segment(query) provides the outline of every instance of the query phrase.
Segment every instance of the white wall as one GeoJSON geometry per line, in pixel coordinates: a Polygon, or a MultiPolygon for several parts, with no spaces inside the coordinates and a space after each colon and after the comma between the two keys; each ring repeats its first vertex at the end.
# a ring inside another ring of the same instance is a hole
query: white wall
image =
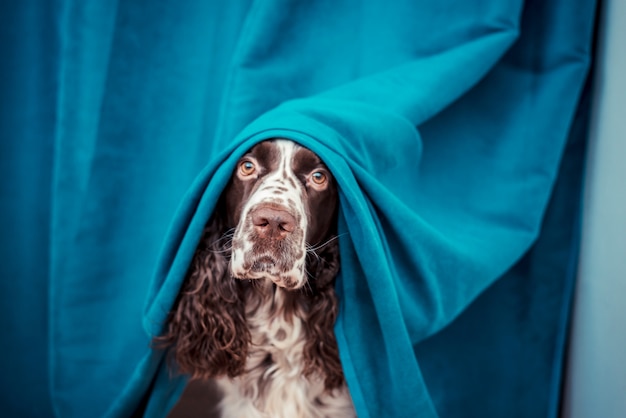
{"type": "Polygon", "coordinates": [[[595,82],[595,103],[593,108],[585,194],[580,267],[575,302],[574,321],[564,411],[564,418],[626,418],[626,0],[605,0],[603,6],[598,67],[595,82]]]}

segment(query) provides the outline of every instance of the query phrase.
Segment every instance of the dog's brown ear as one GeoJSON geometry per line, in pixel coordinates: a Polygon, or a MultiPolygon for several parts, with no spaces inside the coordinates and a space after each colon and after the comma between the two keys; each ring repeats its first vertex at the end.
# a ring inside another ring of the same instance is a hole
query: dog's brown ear
{"type": "Polygon", "coordinates": [[[174,307],[170,313],[164,335],[155,338],[155,346],[169,349],[178,372],[191,375],[191,377],[205,379],[224,375],[235,377],[243,372],[250,338],[245,319],[244,294],[239,282],[230,277],[226,255],[229,250],[230,240],[226,239],[222,221],[214,217],[205,229],[203,238],[198,246],[185,280],[174,307]]]}
{"type": "Polygon", "coordinates": [[[336,238],[328,242],[317,254],[317,257],[311,257],[307,268],[311,276],[310,280],[313,294],[309,300],[308,318],[304,323],[305,331],[307,335],[304,348],[305,370],[306,375],[316,373],[323,377],[326,389],[330,390],[340,387],[344,382],[343,370],[339,358],[338,348],[334,332],[334,326],[338,313],[338,303],[334,288],[334,280],[339,270],[340,265],[338,240],[336,238]]]}

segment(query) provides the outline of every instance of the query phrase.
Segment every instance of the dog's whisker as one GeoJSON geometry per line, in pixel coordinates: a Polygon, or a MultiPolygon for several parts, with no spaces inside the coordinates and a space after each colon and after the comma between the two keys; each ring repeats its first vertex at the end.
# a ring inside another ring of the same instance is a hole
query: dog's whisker
{"type": "Polygon", "coordinates": [[[230,247],[226,247],[219,249],[214,249],[210,247],[206,247],[202,248],[202,251],[210,252],[216,254],[223,254],[229,256],[230,256],[231,250],[232,250],[232,246],[228,246],[230,247]]]}
{"type": "MultiPolygon", "coordinates": [[[[303,293],[307,294],[307,289],[309,293],[309,294],[313,294],[313,289],[309,280],[308,279],[305,283],[305,284],[302,289],[303,289],[303,293]]],[[[307,274],[309,274],[308,271],[307,274]]]]}
{"type": "Polygon", "coordinates": [[[318,255],[317,252],[313,250],[307,250],[307,257],[313,256],[317,260],[319,261],[320,259],[319,253],[318,255]]]}
{"type": "Polygon", "coordinates": [[[330,238],[326,241],[322,243],[315,246],[313,246],[307,243],[306,245],[307,249],[307,251],[316,251],[326,246],[341,237],[347,234],[348,233],[343,233],[334,236],[330,238]]]}
{"type": "Polygon", "coordinates": [[[234,232],[230,234],[225,234],[223,235],[219,238],[211,243],[211,245],[217,245],[222,242],[226,241],[227,242],[232,241],[233,235],[234,237],[234,232]]]}

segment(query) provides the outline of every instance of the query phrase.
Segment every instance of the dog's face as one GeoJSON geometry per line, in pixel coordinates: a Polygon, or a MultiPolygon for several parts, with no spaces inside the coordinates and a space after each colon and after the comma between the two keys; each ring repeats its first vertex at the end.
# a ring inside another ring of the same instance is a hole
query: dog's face
{"type": "Polygon", "coordinates": [[[287,140],[272,140],[259,143],[240,159],[226,192],[225,201],[229,227],[236,227],[232,242],[232,255],[230,266],[232,276],[241,279],[269,279],[278,286],[291,290],[300,288],[307,282],[306,263],[307,249],[318,245],[328,238],[334,223],[337,204],[337,189],[331,174],[317,155],[307,149],[287,140]]]}

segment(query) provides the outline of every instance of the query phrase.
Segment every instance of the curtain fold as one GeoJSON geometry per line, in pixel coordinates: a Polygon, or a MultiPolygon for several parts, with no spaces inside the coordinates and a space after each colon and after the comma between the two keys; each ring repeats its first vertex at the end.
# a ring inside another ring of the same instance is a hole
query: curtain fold
{"type": "Polygon", "coordinates": [[[160,333],[204,227],[239,157],[256,142],[273,137],[289,138],[312,149],[324,160],[340,184],[340,240],[342,268],[337,285],[341,310],[335,330],[348,383],[359,417],[556,416],[563,343],[570,297],[588,100],[586,90],[595,6],[593,0],[392,2],[304,1],[167,2],[125,1],[98,3],[60,0],[42,8],[28,2],[3,7],[9,17],[0,47],[8,60],[3,63],[0,160],[2,201],[2,325],[8,330],[4,361],[15,378],[3,377],[2,390],[8,410],[39,416],[165,416],[186,384],[185,377],[171,377],[161,352],[150,349],[150,338],[160,333]],[[46,399],[45,407],[29,410],[26,399],[46,399]],[[26,36],[31,27],[38,27],[35,38],[26,36]]]}
{"type": "Polygon", "coordinates": [[[50,233],[50,174],[53,166],[51,138],[55,123],[56,85],[54,75],[56,64],[53,58],[58,52],[54,23],[48,16],[54,11],[49,7],[38,7],[31,3],[10,2],[3,5],[0,14],[0,138],[0,326],[2,332],[0,338],[0,400],[2,412],[8,416],[49,416],[52,407],[49,392],[48,332],[50,233]]]}

